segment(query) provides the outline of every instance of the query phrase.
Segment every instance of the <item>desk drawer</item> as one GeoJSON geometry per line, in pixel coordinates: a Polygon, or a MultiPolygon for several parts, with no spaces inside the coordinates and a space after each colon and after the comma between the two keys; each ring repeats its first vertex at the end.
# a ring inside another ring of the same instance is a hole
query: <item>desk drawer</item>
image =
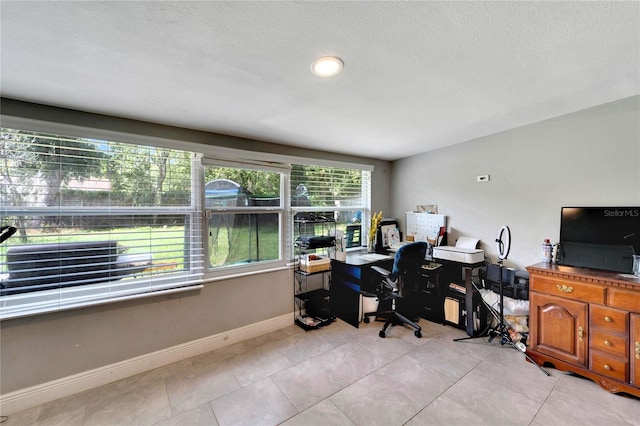
{"type": "Polygon", "coordinates": [[[629,364],[627,360],[609,355],[598,351],[591,351],[590,355],[590,369],[598,373],[620,381],[627,382],[628,380],[628,376],[629,364]]]}
{"type": "Polygon", "coordinates": [[[631,291],[622,289],[614,288],[610,288],[608,291],[608,305],[612,307],[626,310],[637,313],[640,313],[640,286],[638,286],[638,291],[631,291]]]}
{"type": "Polygon", "coordinates": [[[550,277],[533,275],[530,282],[530,290],[555,296],[592,303],[603,305],[605,304],[605,297],[606,289],[602,286],[587,284],[574,281],[550,277]]]}
{"type": "Polygon", "coordinates": [[[616,334],[612,334],[600,329],[591,328],[590,338],[589,343],[591,348],[606,353],[626,357],[628,348],[628,337],[616,334]]]}
{"type": "Polygon", "coordinates": [[[614,332],[628,334],[629,314],[628,312],[597,305],[590,305],[590,324],[609,331],[614,332]]]}

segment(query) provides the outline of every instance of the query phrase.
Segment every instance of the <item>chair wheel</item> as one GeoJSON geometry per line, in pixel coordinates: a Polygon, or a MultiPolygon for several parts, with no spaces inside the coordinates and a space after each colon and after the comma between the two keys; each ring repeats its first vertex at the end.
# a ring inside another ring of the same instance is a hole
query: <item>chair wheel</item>
{"type": "Polygon", "coordinates": [[[369,317],[367,316],[365,316],[363,320],[365,324],[366,323],[368,324],[370,321],[369,317]]]}
{"type": "Polygon", "coordinates": [[[379,337],[384,338],[386,337],[385,331],[383,330],[382,329],[379,333],[379,337]]]}
{"type": "Polygon", "coordinates": [[[421,338],[422,336],[422,335],[421,331],[415,331],[414,333],[417,338],[421,338]]]}

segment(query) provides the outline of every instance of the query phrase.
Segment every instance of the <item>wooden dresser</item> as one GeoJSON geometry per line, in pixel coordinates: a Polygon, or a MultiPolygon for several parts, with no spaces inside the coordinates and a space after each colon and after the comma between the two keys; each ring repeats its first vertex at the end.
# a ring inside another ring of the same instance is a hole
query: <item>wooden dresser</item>
{"type": "Polygon", "coordinates": [[[544,263],[526,267],[530,274],[530,305],[529,322],[530,332],[527,353],[540,365],[551,364],[554,368],[575,373],[594,380],[610,392],[625,392],[640,398],[640,278],[618,273],[544,263]]]}

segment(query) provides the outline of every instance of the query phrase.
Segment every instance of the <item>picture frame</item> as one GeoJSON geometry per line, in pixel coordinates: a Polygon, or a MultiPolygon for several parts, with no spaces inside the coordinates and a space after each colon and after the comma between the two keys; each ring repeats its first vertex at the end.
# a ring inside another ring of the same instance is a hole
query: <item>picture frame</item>
{"type": "Polygon", "coordinates": [[[382,225],[380,229],[380,233],[382,238],[382,248],[386,248],[390,247],[389,236],[389,231],[396,229],[396,225],[394,224],[390,224],[392,225],[382,225]]]}

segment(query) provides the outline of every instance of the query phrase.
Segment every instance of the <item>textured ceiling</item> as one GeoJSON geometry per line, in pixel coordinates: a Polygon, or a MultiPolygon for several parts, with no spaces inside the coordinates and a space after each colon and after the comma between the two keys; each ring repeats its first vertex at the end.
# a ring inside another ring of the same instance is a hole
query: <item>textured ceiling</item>
{"type": "Polygon", "coordinates": [[[254,138],[284,144],[392,160],[487,135],[640,93],[640,2],[217,2],[48,2],[1,1],[1,96],[10,98],[202,130],[254,138]],[[312,61],[321,55],[337,55],[345,61],[344,71],[335,78],[318,78],[308,70],[312,61]]]}

